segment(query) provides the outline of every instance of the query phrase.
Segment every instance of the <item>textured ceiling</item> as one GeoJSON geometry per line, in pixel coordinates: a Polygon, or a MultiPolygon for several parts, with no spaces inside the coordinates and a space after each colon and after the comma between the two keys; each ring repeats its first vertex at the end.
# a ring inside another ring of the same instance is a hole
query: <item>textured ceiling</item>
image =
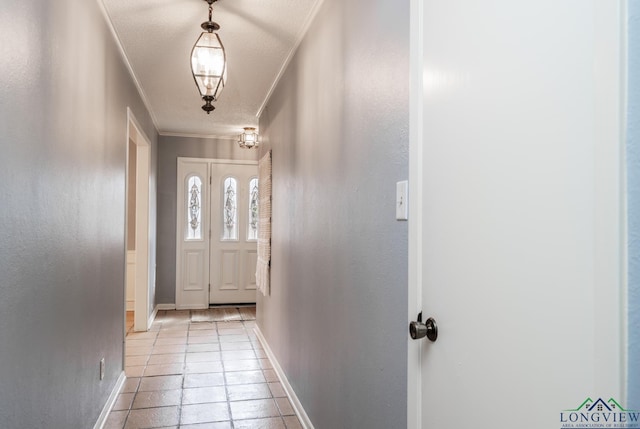
{"type": "Polygon", "coordinates": [[[105,8],[161,134],[213,136],[236,136],[246,126],[257,126],[257,115],[280,71],[305,30],[321,0],[220,0],[213,4],[213,20],[222,26],[218,33],[226,50],[228,65],[227,85],[214,105],[216,109],[208,116],[201,108],[202,102],[190,70],[190,52],[201,31],[200,24],[208,18],[208,4],[202,0],[103,0],[105,8]]]}

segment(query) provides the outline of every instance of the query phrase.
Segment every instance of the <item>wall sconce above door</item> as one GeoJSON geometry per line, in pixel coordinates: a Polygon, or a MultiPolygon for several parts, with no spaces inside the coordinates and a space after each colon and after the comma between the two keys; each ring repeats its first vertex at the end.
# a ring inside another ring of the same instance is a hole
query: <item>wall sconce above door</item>
{"type": "Polygon", "coordinates": [[[238,143],[241,148],[247,148],[249,149],[257,147],[259,143],[258,139],[258,135],[256,131],[255,132],[256,128],[252,127],[245,127],[243,133],[239,137],[238,143]]]}

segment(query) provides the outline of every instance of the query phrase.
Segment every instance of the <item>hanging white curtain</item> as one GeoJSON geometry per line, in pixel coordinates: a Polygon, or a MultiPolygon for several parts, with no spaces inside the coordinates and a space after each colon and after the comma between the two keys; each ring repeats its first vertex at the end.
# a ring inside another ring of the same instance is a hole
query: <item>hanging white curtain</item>
{"type": "Polygon", "coordinates": [[[272,168],[271,155],[271,151],[268,151],[259,162],[258,167],[259,191],[258,237],[257,248],[258,259],[257,257],[256,280],[257,286],[263,295],[270,295],[270,287],[271,227],[271,205],[272,193],[271,174],[272,168]]]}

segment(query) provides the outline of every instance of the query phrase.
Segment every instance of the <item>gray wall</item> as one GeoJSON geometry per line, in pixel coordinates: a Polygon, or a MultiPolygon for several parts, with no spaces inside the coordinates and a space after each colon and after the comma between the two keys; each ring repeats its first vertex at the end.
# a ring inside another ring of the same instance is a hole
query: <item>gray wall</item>
{"type": "Polygon", "coordinates": [[[257,150],[240,149],[236,141],[224,139],[164,136],[159,136],[158,163],[158,223],[157,280],[156,301],[161,304],[175,304],[176,272],[176,209],[177,187],[177,158],[182,157],[243,160],[257,160],[257,150]]]}
{"type": "Polygon", "coordinates": [[[383,429],[406,427],[407,321],[408,223],[395,221],[395,182],[408,178],[409,74],[409,3],[392,0],[326,0],[261,116],[260,128],[264,143],[259,152],[273,149],[272,296],[258,298],[258,324],[314,425],[320,429],[356,428],[383,429]]]}
{"type": "Polygon", "coordinates": [[[628,232],[629,276],[628,309],[628,365],[629,371],[627,384],[630,398],[626,408],[640,410],[640,1],[630,1],[629,5],[628,70],[628,117],[627,168],[628,190],[628,232]]]}
{"type": "Polygon", "coordinates": [[[96,1],[74,0],[3,0],[0,19],[0,232],[0,428],[88,429],[92,427],[123,369],[125,234],[125,165],[127,146],[127,106],[131,107],[153,144],[152,151],[155,157],[155,130],[121,59],[96,1]],[[99,359],[106,358],[106,379],[99,381],[99,359]]]}

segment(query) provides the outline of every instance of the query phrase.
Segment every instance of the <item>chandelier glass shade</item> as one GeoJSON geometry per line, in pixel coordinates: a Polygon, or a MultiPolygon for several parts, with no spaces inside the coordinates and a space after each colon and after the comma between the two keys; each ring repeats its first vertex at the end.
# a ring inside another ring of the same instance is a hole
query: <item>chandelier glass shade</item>
{"type": "Polygon", "coordinates": [[[201,33],[194,46],[191,52],[191,68],[194,79],[201,96],[205,103],[201,108],[209,114],[215,108],[211,103],[217,100],[225,86],[227,77],[226,56],[225,50],[218,34],[214,32],[220,28],[219,25],[211,20],[212,7],[211,4],[216,0],[206,0],[209,4],[209,21],[202,23],[201,27],[206,31],[201,33]]]}

